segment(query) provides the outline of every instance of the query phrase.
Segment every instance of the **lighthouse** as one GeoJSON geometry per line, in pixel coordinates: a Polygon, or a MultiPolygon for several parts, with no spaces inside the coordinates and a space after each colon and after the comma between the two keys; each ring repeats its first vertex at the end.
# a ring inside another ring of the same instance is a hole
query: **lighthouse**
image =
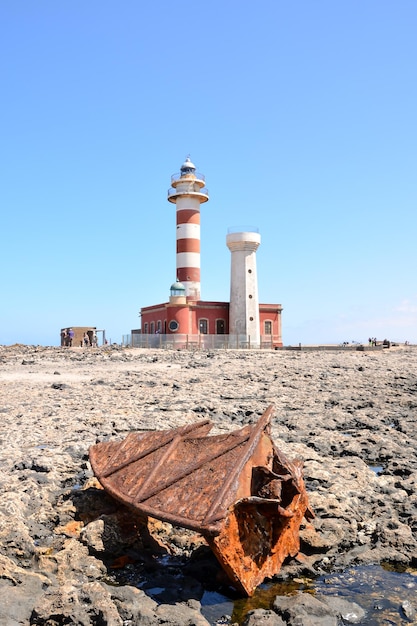
{"type": "Polygon", "coordinates": [[[225,242],[231,253],[230,305],[229,314],[229,333],[237,336],[241,335],[249,337],[250,344],[254,347],[259,347],[260,341],[260,329],[259,306],[258,287],[256,263],[256,251],[261,241],[260,234],[254,231],[234,232],[230,229],[225,242]]]}
{"type": "Polygon", "coordinates": [[[181,167],[179,174],[171,175],[171,186],[168,192],[168,201],[176,205],[176,279],[184,286],[186,299],[196,301],[201,300],[200,265],[200,205],[209,199],[208,191],[205,187],[205,177],[201,174],[196,172],[196,168],[188,156],[181,167]]]}
{"type": "Polygon", "coordinates": [[[167,198],[169,202],[176,205],[176,274],[170,288],[168,301],[140,308],[141,328],[132,331],[132,345],[146,347],[171,347],[176,349],[275,348],[282,346],[281,323],[282,305],[275,303],[259,304],[256,259],[256,253],[261,241],[258,229],[249,226],[229,229],[226,242],[231,254],[230,287],[230,302],[201,300],[200,265],[200,206],[209,200],[209,193],[205,186],[205,177],[196,171],[195,166],[188,156],[177,174],[172,175],[167,198]]]}

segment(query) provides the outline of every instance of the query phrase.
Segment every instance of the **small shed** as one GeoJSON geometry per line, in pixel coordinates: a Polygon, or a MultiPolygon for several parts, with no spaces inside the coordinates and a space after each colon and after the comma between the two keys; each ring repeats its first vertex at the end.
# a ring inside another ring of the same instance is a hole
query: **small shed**
{"type": "MultiPolygon", "coordinates": [[[[89,347],[94,346],[94,337],[97,337],[97,328],[94,326],[81,327],[73,326],[67,326],[69,327],[62,328],[60,334],[60,345],[63,347],[89,347]],[[86,334],[88,338],[88,344],[84,344],[84,337],[86,334]]],[[[103,332],[103,344],[104,342],[104,330],[103,332]]]]}

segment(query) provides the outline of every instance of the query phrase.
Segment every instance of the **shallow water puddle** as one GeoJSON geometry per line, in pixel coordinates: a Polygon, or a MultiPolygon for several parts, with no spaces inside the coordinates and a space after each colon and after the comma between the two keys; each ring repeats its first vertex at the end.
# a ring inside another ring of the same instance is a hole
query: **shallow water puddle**
{"type": "Polygon", "coordinates": [[[350,568],[342,572],[322,576],[316,579],[301,579],[285,582],[265,584],[259,588],[251,598],[245,598],[234,601],[218,592],[206,592],[201,601],[203,614],[212,625],[223,624],[242,624],[248,612],[256,608],[271,609],[276,595],[291,595],[301,591],[319,595],[341,596],[347,600],[356,603],[366,611],[366,618],[360,622],[366,626],[375,626],[385,624],[417,623],[417,570],[409,569],[403,572],[394,571],[386,567],[377,565],[350,568]],[[408,617],[410,606],[414,608],[416,613],[412,619],[408,617]]]}

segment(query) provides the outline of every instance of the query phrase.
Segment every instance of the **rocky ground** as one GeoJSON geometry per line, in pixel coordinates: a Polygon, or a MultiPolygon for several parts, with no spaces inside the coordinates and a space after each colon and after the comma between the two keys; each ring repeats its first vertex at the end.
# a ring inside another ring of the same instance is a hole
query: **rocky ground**
{"type": "MultiPolygon", "coordinates": [[[[152,531],[157,540],[152,550],[123,509],[108,497],[94,479],[88,459],[89,445],[110,438],[122,439],[131,430],[169,428],[208,418],[214,422],[213,434],[225,432],[256,420],[271,403],[275,406],[272,434],[277,446],[291,458],[303,458],[305,480],[315,519],[300,530],[305,562],[289,561],[278,576],[285,579],[335,572],[351,566],[386,562],[398,566],[417,568],[417,349],[409,346],[379,349],[324,351],[235,351],[198,352],[128,349],[117,346],[83,349],[48,348],[18,345],[0,348],[1,487],[0,492],[0,626],[23,624],[171,625],[208,626],[200,604],[205,589],[224,589],[221,570],[202,540],[193,533],[154,521],[152,531]]],[[[362,607],[334,595],[327,597],[303,593],[293,597],[277,597],[270,609],[255,609],[244,618],[247,625],[336,624],[343,620],[361,624],[365,618],[362,607]]],[[[401,603],[401,619],[415,623],[417,605],[412,596],[401,603]]]]}

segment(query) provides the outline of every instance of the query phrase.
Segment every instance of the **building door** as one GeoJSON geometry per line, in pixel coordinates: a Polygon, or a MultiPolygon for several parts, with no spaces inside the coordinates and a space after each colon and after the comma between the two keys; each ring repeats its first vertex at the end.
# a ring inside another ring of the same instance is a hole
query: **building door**
{"type": "Polygon", "coordinates": [[[216,334],[224,334],[225,332],[225,322],[223,319],[219,319],[217,320],[216,321],[216,334]]]}

